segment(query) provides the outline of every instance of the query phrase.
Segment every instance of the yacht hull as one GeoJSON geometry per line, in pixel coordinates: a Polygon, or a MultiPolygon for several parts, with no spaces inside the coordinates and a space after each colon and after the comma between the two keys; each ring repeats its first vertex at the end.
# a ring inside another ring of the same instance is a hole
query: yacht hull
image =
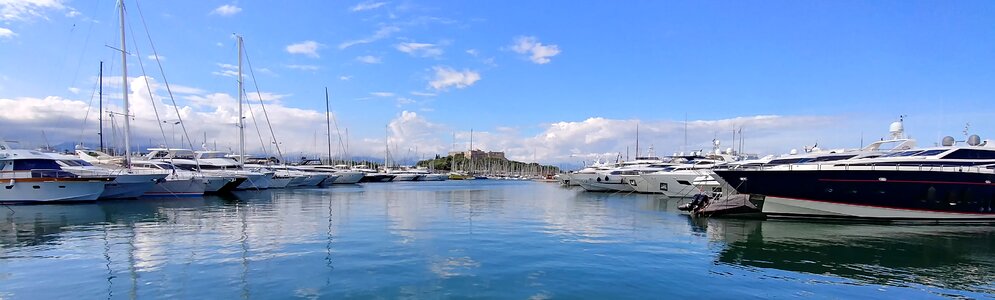
{"type": "Polygon", "coordinates": [[[27,203],[85,201],[95,201],[103,192],[105,188],[106,180],[75,180],[71,181],[61,180],[50,180],[22,179],[20,180],[3,180],[0,184],[0,202],[20,202],[27,203]]]}
{"type": "Polygon", "coordinates": [[[114,180],[106,184],[104,191],[98,199],[132,199],[140,197],[153,188],[157,182],[165,178],[168,174],[143,174],[137,175],[130,174],[124,175],[116,176],[114,180]]]}
{"type": "Polygon", "coordinates": [[[800,218],[846,218],[903,221],[948,221],[952,222],[995,221],[995,174],[989,174],[968,172],[853,170],[749,171],[715,170],[715,173],[740,193],[750,194],[762,200],[762,212],[769,217],[800,218]]]}
{"type": "Polygon", "coordinates": [[[178,179],[166,180],[158,183],[151,189],[144,194],[145,197],[201,197],[205,192],[205,184],[203,180],[199,178],[187,178],[183,179],[178,179]]]}
{"type": "Polygon", "coordinates": [[[267,188],[286,188],[290,183],[290,182],[294,180],[294,177],[273,177],[269,182],[269,187],[267,188]]]}
{"type": "Polygon", "coordinates": [[[632,192],[634,191],[632,187],[626,183],[618,182],[583,182],[579,184],[583,189],[589,192],[632,192]]]}
{"type": "Polygon", "coordinates": [[[655,173],[643,174],[635,176],[625,176],[626,182],[633,187],[635,191],[642,193],[664,194],[668,197],[675,198],[680,198],[691,197],[700,192],[699,189],[693,185],[695,179],[702,175],[698,172],[690,172],[674,171],[676,172],[655,173]]]}
{"type": "Polygon", "coordinates": [[[248,189],[265,189],[270,187],[270,183],[274,174],[256,174],[246,175],[246,180],[235,189],[247,190],[248,189]]]}
{"type": "Polygon", "coordinates": [[[361,172],[339,172],[335,174],[340,176],[333,181],[334,184],[353,184],[361,182],[365,178],[365,174],[361,172]]]}
{"type": "Polygon", "coordinates": [[[417,181],[419,177],[423,176],[419,174],[396,174],[394,175],[395,177],[391,180],[394,181],[417,181]]]}

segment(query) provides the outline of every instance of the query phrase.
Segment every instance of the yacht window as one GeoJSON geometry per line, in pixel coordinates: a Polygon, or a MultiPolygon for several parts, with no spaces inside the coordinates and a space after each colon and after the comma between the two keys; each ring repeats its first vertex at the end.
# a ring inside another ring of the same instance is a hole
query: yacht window
{"type": "Polygon", "coordinates": [[[945,149],[936,149],[932,150],[929,150],[921,152],[922,153],[915,154],[915,156],[931,156],[939,154],[948,151],[945,149]]]}
{"type": "Polygon", "coordinates": [[[14,167],[14,171],[21,170],[61,170],[60,166],[53,160],[35,159],[27,159],[25,160],[15,160],[14,167]]]}
{"type": "Polygon", "coordinates": [[[167,170],[171,170],[176,169],[172,166],[174,165],[167,164],[163,164],[161,163],[159,164],[155,164],[155,166],[161,169],[167,170]]]}
{"type": "Polygon", "coordinates": [[[219,158],[225,158],[226,156],[226,154],[225,153],[215,152],[210,152],[206,153],[202,153],[201,156],[202,159],[219,158]]]}
{"type": "Polygon", "coordinates": [[[805,162],[804,161],[809,158],[792,158],[788,159],[784,159],[772,160],[767,164],[770,165],[774,165],[789,164],[805,162]]]}
{"type": "Polygon", "coordinates": [[[913,151],[907,151],[892,153],[881,156],[882,157],[903,157],[915,155],[924,151],[915,150],[913,151]]]}
{"type": "Polygon", "coordinates": [[[815,158],[809,161],[810,162],[816,162],[831,161],[844,160],[852,158],[856,156],[857,155],[834,155],[832,156],[824,156],[815,158]]]}
{"type": "Polygon", "coordinates": [[[995,159],[995,151],[982,150],[972,149],[959,149],[943,157],[945,159],[995,159]]]}
{"type": "Polygon", "coordinates": [[[197,171],[197,169],[195,165],[177,165],[176,167],[183,170],[193,171],[197,171]]]}
{"type": "Polygon", "coordinates": [[[153,156],[153,158],[164,158],[168,156],[169,152],[165,151],[156,151],[153,156]]]}

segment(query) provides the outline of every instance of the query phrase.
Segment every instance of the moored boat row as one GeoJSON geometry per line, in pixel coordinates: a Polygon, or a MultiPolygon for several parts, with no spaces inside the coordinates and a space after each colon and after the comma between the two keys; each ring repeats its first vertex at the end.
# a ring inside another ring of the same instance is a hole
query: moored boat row
{"type": "Polygon", "coordinates": [[[655,193],[689,202],[683,208],[698,216],[740,215],[759,216],[767,218],[804,218],[902,222],[995,222],[995,143],[973,135],[960,143],[948,136],[935,147],[916,147],[915,140],[905,136],[903,122],[899,120],[890,126],[890,137],[856,150],[821,150],[815,147],[808,149],[805,153],[747,159],[729,151],[717,151],[692,157],[671,157],[638,165],[606,164],[594,165],[574,173],[561,174],[560,182],[565,185],[578,185],[588,191],[655,193]]]}

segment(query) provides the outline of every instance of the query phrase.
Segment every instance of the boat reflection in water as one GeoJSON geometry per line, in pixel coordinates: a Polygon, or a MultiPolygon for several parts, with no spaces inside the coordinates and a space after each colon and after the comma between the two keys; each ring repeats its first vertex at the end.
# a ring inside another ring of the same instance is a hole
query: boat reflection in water
{"type": "Polygon", "coordinates": [[[705,234],[711,239],[726,244],[716,257],[718,263],[751,268],[765,268],[841,277],[860,283],[902,287],[927,286],[956,290],[948,292],[958,294],[965,291],[989,294],[995,293],[995,228],[983,226],[902,226],[878,224],[843,224],[748,220],[713,220],[690,220],[694,229],[705,234]]]}

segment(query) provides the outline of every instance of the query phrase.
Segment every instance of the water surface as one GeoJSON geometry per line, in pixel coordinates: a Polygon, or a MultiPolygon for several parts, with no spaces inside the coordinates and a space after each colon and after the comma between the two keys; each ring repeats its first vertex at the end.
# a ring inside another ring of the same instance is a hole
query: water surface
{"type": "Polygon", "coordinates": [[[995,226],[902,226],[739,220],[692,220],[676,211],[679,201],[651,195],[587,193],[546,183],[482,180],[472,181],[376,183],[328,188],[239,192],[228,196],[191,199],[151,199],[67,205],[0,206],[0,299],[195,298],[201,299],[342,298],[505,298],[518,299],[587,298],[822,298],[995,298],[995,226]]]}

